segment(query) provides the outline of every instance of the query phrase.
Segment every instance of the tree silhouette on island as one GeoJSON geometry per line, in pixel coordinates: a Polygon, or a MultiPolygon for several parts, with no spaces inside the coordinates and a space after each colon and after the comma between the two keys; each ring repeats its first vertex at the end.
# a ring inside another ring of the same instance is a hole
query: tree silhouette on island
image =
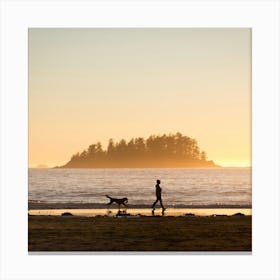
{"type": "Polygon", "coordinates": [[[104,151],[100,142],[90,145],[87,150],[85,150],[72,156],[69,162],[59,168],[159,168],[208,167],[219,167],[211,160],[207,161],[207,156],[205,151],[200,151],[196,140],[178,133],[174,134],[152,135],[146,139],[140,137],[131,139],[127,141],[123,139],[118,142],[114,142],[114,140],[110,139],[106,150],[104,151]]]}

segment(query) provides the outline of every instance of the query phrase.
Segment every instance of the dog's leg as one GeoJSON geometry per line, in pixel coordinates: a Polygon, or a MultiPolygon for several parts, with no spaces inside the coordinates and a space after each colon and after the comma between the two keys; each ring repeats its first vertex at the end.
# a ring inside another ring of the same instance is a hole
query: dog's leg
{"type": "Polygon", "coordinates": [[[108,205],[110,205],[114,202],[113,201],[109,196],[110,202],[106,204],[108,205]]]}
{"type": "Polygon", "coordinates": [[[110,196],[106,195],[105,196],[110,199],[109,203],[107,203],[107,205],[111,205],[113,202],[112,198],[110,196]]]}
{"type": "Polygon", "coordinates": [[[110,200],[110,202],[106,204],[107,206],[107,215],[111,214],[112,211],[109,209],[111,209],[110,205],[112,204],[112,199],[106,195],[110,200]]]}

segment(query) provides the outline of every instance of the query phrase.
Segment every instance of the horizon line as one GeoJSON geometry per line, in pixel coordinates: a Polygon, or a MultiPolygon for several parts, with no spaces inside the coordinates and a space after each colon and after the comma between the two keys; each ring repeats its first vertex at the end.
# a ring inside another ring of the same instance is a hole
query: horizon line
{"type": "MultiPolygon", "coordinates": [[[[156,168],[163,169],[168,169],[166,168],[173,169],[182,169],[197,168],[195,169],[204,168],[244,168],[252,168],[252,165],[240,166],[225,166],[219,165],[216,167],[152,167],[152,169],[158,169],[156,168]]],[[[65,168],[61,167],[60,169],[108,169],[125,169],[129,168],[132,169],[151,169],[151,167],[89,167],[85,168],[83,167],[65,168]]],[[[51,169],[59,166],[57,165],[55,166],[48,166],[44,167],[32,166],[28,166],[28,168],[39,169],[51,169]]]]}

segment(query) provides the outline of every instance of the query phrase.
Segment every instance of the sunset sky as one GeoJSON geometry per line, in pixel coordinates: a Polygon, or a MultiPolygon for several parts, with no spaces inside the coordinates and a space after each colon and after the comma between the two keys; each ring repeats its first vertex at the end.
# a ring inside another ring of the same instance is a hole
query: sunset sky
{"type": "Polygon", "coordinates": [[[147,137],[153,134],[174,133],[178,132],[196,139],[200,148],[206,151],[209,159],[223,166],[251,166],[251,30],[247,28],[232,29],[191,29],[187,28],[175,29],[117,29],[38,29],[29,29],[29,166],[33,167],[43,163],[52,166],[65,164],[74,153],[80,152],[99,140],[105,149],[110,138],[117,140],[135,137],[147,137]]]}

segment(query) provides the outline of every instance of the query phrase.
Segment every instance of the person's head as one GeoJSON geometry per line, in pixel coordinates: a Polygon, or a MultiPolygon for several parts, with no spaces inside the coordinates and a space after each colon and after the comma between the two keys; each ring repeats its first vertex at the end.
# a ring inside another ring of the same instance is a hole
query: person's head
{"type": "Polygon", "coordinates": [[[156,183],[157,181],[157,184],[160,184],[161,183],[159,179],[157,179],[156,183]]]}

